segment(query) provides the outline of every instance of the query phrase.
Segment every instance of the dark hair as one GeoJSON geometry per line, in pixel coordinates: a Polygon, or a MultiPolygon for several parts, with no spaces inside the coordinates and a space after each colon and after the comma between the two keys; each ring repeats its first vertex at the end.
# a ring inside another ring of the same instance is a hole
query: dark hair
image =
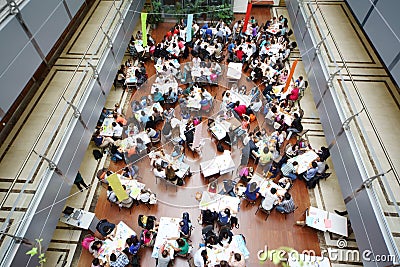
{"type": "Polygon", "coordinates": [[[277,112],[277,107],[275,106],[274,105],[271,109],[272,112],[275,113],[277,112]]]}
{"type": "Polygon", "coordinates": [[[291,198],[291,197],[290,193],[286,192],[284,196],[286,200],[290,200],[291,198]]]}
{"type": "Polygon", "coordinates": [[[219,266],[222,267],[229,267],[228,263],[224,260],[222,260],[221,262],[220,260],[219,266]]]}
{"type": "Polygon", "coordinates": [[[178,241],[177,242],[178,246],[182,247],[183,246],[185,245],[185,241],[181,238],[180,238],[176,240],[178,241]]]}
{"type": "Polygon", "coordinates": [[[112,191],[112,188],[109,184],[107,190],[110,191],[112,191]]]}
{"type": "Polygon", "coordinates": [[[162,255],[165,259],[169,254],[168,250],[164,250],[162,251],[162,255]]]}
{"type": "Polygon", "coordinates": [[[234,257],[236,261],[240,261],[241,259],[241,255],[239,253],[235,253],[234,256],[234,257]]]}
{"type": "Polygon", "coordinates": [[[273,187],[273,189],[272,187],[270,191],[273,195],[274,194],[277,192],[277,189],[273,187]]]}
{"type": "Polygon", "coordinates": [[[313,168],[317,168],[318,166],[318,164],[314,161],[313,163],[312,161],[312,166],[313,168]]]}
{"type": "Polygon", "coordinates": [[[230,216],[231,215],[230,210],[229,208],[225,208],[224,212],[228,215],[226,216],[230,216]]]}
{"type": "Polygon", "coordinates": [[[98,258],[94,258],[96,259],[93,259],[92,264],[96,266],[100,264],[100,262],[98,258]]]}
{"type": "Polygon", "coordinates": [[[118,259],[117,258],[116,254],[112,253],[110,256],[110,261],[114,262],[118,259]]]}
{"type": "Polygon", "coordinates": [[[101,245],[102,245],[102,241],[97,240],[95,241],[94,241],[91,247],[92,250],[96,250],[96,251],[100,249],[96,246],[100,244],[101,245]]]}
{"type": "Polygon", "coordinates": [[[295,161],[292,163],[294,167],[295,166],[299,164],[297,163],[299,162],[295,161]]]}
{"type": "Polygon", "coordinates": [[[202,257],[207,256],[207,251],[205,248],[202,252],[201,250],[201,256],[204,256],[202,257]]]}

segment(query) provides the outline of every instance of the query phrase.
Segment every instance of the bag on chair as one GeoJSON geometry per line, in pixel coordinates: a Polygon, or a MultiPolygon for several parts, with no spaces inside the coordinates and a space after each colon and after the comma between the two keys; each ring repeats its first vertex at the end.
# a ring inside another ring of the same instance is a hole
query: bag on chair
{"type": "Polygon", "coordinates": [[[83,248],[87,250],[89,250],[90,243],[94,241],[95,239],[95,237],[93,236],[86,236],[82,241],[81,243],[83,248]]]}

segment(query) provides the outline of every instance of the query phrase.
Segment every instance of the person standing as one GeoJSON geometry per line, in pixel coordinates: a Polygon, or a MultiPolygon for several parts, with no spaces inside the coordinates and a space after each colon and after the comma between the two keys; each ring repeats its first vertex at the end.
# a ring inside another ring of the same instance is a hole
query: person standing
{"type": "Polygon", "coordinates": [[[84,185],[85,189],[88,189],[88,185],[84,182],[83,178],[80,173],[79,170],[75,178],[74,183],[82,193],[83,191],[82,185],[83,187],[84,185]]]}

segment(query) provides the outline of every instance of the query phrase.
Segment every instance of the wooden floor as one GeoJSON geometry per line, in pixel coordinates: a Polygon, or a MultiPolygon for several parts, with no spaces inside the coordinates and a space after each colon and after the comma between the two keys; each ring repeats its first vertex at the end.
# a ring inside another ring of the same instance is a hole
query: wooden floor
{"type": "MultiPolygon", "coordinates": [[[[140,169],[140,175],[147,187],[157,194],[158,204],[149,209],[143,205],[133,208],[131,215],[128,210],[119,211],[116,206],[111,207],[106,198],[106,188],[100,188],[95,213],[98,218],[106,218],[110,221],[117,223],[122,220],[138,233],[141,230],[137,223],[138,214],[149,214],[154,215],[158,218],[165,216],[174,217],[181,217],[182,213],[186,211],[190,213],[191,219],[194,226],[194,230],[191,238],[193,246],[196,251],[201,240],[201,226],[196,222],[201,210],[197,208],[198,203],[195,197],[195,193],[206,189],[207,181],[199,172],[199,163],[203,160],[211,159],[217,154],[215,141],[210,138],[206,140],[203,158],[193,157],[191,152],[187,154],[186,163],[190,164],[193,175],[189,180],[187,177],[185,186],[177,189],[171,187],[167,188],[163,183],[155,184],[155,178],[151,171],[148,156],[136,163],[140,169]]],[[[302,228],[294,225],[297,220],[304,219],[304,211],[310,204],[308,192],[303,181],[297,181],[290,191],[298,208],[294,214],[288,215],[286,219],[281,213],[273,212],[266,222],[263,213],[254,214],[259,204],[259,200],[255,206],[246,207],[246,203],[242,202],[238,216],[240,228],[234,230],[235,235],[241,233],[246,237],[247,246],[251,254],[247,267],[260,266],[256,253],[267,245],[270,250],[283,246],[292,247],[298,251],[313,250],[318,254],[320,250],[316,231],[306,227],[302,228]]],[[[142,248],[139,254],[141,258],[141,266],[155,266],[155,260],[151,258],[151,248],[142,248]]],[[[265,22],[270,16],[269,9],[265,7],[254,7],[251,13],[260,21],[265,22]]],[[[151,34],[159,42],[172,24],[163,23],[151,34]]],[[[93,258],[87,251],[83,249],[78,266],[89,266],[93,258]]],[[[142,88],[133,95],[131,99],[139,99],[143,95],[147,95],[150,90],[148,86],[152,82],[150,77],[147,87],[142,88]]],[[[223,79],[218,87],[212,87],[212,94],[217,96],[219,100],[226,84],[223,79]]],[[[232,147],[232,156],[238,167],[240,159],[240,148],[232,147]]],[[[186,260],[176,258],[174,267],[188,266],[186,260]]],[[[149,76],[154,75],[155,70],[150,61],[146,65],[149,76]]],[[[110,169],[116,171],[122,168],[121,164],[111,164],[110,169]]],[[[172,151],[172,144],[163,144],[166,151],[172,151]]],[[[220,181],[233,177],[228,174],[218,178],[220,181]]],[[[254,122],[250,128],[254,129],[258,123],[254,122]]],[[[272,266],[268,261],[261,266],[272,266]]],[[[203,136],[209,136],[205,129],[203,136]]],[[[246,83],[246,79],[242,79],[240,83],[246,83]]],[[[130,116],[130,109],[126,115],[130,116]]],[[[241,18],[242,14],[235,17],[241,18]]],[[[216,111],[220,106],[216,105],[216,111]]],[[[267,130],[271,132],[272,128],[267,130]]]]}

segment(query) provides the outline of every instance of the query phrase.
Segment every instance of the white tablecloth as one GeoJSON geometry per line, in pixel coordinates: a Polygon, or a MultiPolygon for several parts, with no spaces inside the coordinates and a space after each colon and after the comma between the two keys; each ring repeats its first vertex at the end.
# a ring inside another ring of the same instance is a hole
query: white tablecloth
{"type": "Polygon", "coordinates": [[[160,247],[166,242],[168,238],[179,238],[180,236],[179,227],[179,223],[181,220],[180,218],[162,217],[161,216],[157,235],[155,241],[153,249],[152,256],[154,258],[158,258],[159,252],[160,247]]]}
{"type": "Polygon", "coordinates": [[[104,119],[100,133],[100,135],[105,136],[113,136],[113,131],[112,122],[114,122],[115,121],[113,117],[108,117],[104,119]]]}
{"type": "Polygon", "coordinates": [[[204,177],[208,177],[218,173],[222,175],[223,174],[233,171],[236,167],[234,162],[229,151],[228,151],[223,154],[218,156],[213,159],[203,162],[200,163],[201,170],[204,176],[204,177]]]}
{"type": "Polygon", "coordinates": [[[292,162],[297,161],[299,165],[298,164],[297,173],[300,174],[304,172],[307,171],[307,170],[311,163],[312,162],[318,158],[318,155],[312,150],[310,150],[301,155],[299,155],[288,160],[288,162],[292,162]]]}
{"type": "Polygon", "coordinates": [[[217,194],[206,191],[203,191],[201,200],[199,204],[199,209],[204,210],[209,209],[209,210],[218,212],[226,208],[230,209],[232,213],[238,213],[239,208],[240,200],[238,197],[234,197],[226,195],[217,194]]]}
{"type": "Polygon", "coordinates": [[[231,79],[239,80],[241,78],[242,72],[242,68],[243,64],[241,63],[230,62],[228,65],[227,77],[231,79]]]}

